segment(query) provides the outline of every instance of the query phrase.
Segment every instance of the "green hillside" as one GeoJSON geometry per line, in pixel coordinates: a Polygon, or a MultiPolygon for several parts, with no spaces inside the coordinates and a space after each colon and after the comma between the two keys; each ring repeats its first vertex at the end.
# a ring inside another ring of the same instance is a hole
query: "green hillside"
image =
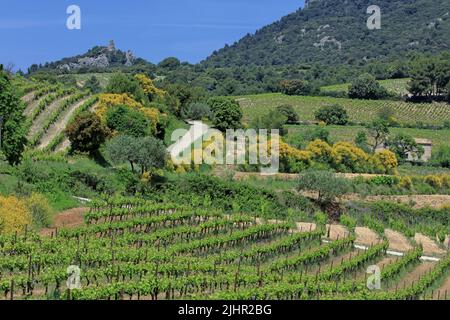
{"type": "Polygon", "coordinates": [[[375,3],[368,0],[355,0],[343,2],[339,0],[317,0],[311,2],[306,8],[291,14],[274,23],[259,30],[254,34],[246,36],[238,42],[214,53],[203,63],[208,66],[220,67],[257,65],[262,66],[291,65],[305,63],[339,64],[360,65],[369,61],[402,56],[409,52],[422,52],[431,53],[446,50],[450,47],[450,21],[449,17],[450,5],[449,0],[380,0],[376,2],[382,13],[382,30],[369,30],[366,25],[368,17],[367,8],[375,3]]]}
{"type": "MultiPolygon", "coordinates": [[[[389,93],[400,96],[408,95],[408,83],[410,80],[408,77],[403,79],[394,79],[380,80],[379,82],[389,93]]],[[[344,84],[340,84],[321,87],[321,92],[332,92],[334,93],[339,92],[347,94],[349,89],[350,83],[346,83],[344,84]]]]}

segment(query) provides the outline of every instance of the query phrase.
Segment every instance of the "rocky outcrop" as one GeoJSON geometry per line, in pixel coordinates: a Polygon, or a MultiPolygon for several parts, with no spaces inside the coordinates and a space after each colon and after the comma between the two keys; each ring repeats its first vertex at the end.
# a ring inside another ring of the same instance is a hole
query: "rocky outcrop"
{"type": "Polygon", "coordinates": [[[110,64],[108,57],[104,54],[100,54],[99,56],[95,57],[85,57],[78,59],[78,63],[73,63],[65,64],[58,66],[58,69],[63,70],[68,70],[68,71],[76,69],[87,68],[93,68],[91,67],[100,68],[107,68],[110,64]]]}

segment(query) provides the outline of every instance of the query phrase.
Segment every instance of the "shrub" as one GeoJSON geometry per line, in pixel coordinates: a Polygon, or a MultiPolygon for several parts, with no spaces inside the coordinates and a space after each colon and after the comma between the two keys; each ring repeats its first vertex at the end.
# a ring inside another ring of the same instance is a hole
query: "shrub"
{"type": "Polygon", "coordinates": [[[206,104],[202,103],[192,103],[187,106],[184,106],[181,110],[181,115],[183,119],[196,120],[208,119],[212,119],[213,117],[210,107],[206,104]]]}
{"type": "Polygon", "coordinates": [[[127,135],[135,137],[143,137],[151,134],[150,125],[150,121],[141,113],[130,108],[126,106],[117,106],[108,110],[106,116],[106,121],[107,125],[111,130],[116,131],[121,134],[127,135]]]}
{"type": "Polygon", "coordinates": [[[340,218],[340,223],[345,226],[351,231],[354,231],[357,225],[357,220],[349,215],[347,214],[343,214],[340,218]]]}
{"type": "Polygon", "coordinates": [[[329,106],[325,106],[320,108],[315,114],[315,116],[316,120],[325,122],[328,125],[345,125],[348,123],[349,119],[347,112],[342,106],[338,105],[333,105],[329,106]]]}
{"type": "Polygon", "coordinates": [[[317,225],[320,226],[325,226],[327,224],[328,220],[328,219],[327,215],[322,212],[316,212],[314,216],[314,220],[317,225]]]}
{"type": "Polygon", "coordinates": [[[26,226],[31,226],[32,222],[32,217],[29,211],[25,202],[13,196],[4,197],[0,195],[0,234],[12,234],[16,232],[20,233],[24,232],[26,226]]]}
{"type": "Polygon", "coordinates": [[[413,186],[413,182],[411,178],[406,176],[400,179],[399,184],[400,187],[408,190],[412,190],[413,186]]]}
{"type": "Polygon", "coordinates": [[[79,115],[66,129],[66,133],[71,143],[71,147],[72,151],[87,152],[91,154],[95,153],[106,140],[110,133],[107,127],[102,124],[100,118],[95,114],[90,112],[86,112],[79,115]]]}
{"type": "Polygon", "coordinates": [[[311,93],[312,89],[308,81],[295,79],[297,80],[284,80],[280,82],[280,88],[282,93],[288,95],[307,95],[311,93]]]}
{"type": "Polygon", "coordinates": [[[331,146],[327,143],[321,140],[315,140],[310,143],[306,149],[308,151],[312,153],[314,159],[321,162],[328,163],[331,161],[332,157],[332,152],[333,150],[331,146]]]}
{"type": "Polygon", "coordinates": [[[278,107],[277,110],[287,118],[287,123],[290,124],[295,124],[299,122],[299,117],[297,113],[295,111],[292,105],[282,105],[278,107]]]}
{"type": "Polygon", "coordinates": [[[378,152],[372,157],[372,161],[374,162],[375,166],[380,165],[379,169],[383,170],[385,174],[386,173],[395,173],[395,171],[398,166],[398,162],[395,154],[392,152],[388,150],[383,150],[378,152]]]}
{"type": "Polygon", "coordinates": [[[377,176],[379,177],[375,177],[369,180],[369,183],[374,185],[381,186],[387,186],[391,187],[397,185],[399,182],[398,178],[390,176],[377,176]]]}
{"type": "Polygon", "coordinates": [[[380,99],[386,97],[388,94],[386,89],[380,85],[380,84],[372,75],[368,74],[363,74],[356,79],[349,87],[349,97],[353,99],[380,99]]]}
{"type": "Polygon", "coordinates": [[[448,188],[450,188],[450,175],[445,175],[441,177],[443,178],[442,179],[443,187],[448,188]]]}
{"type": "Polygon", "coordinates": [[[446,168],[450,168],[450,146],[441,146],[436,153],[434,153],[431,160],[431,164],[435,166],[445,167],[446,168]]]}
{"type": "Polygon", "coordinates": [[[425,182],[431,186],[437,189],[441,189],[443,186],[443,181],[440,176],[430,175],[425,178],[425,182]]]}
{"type": "Polygon", "coordinates": [[[35,228],[40,229],[45,227],[49,227],[51,223],[52,210],[46,197],[40,194],[32,193],[29,197],[25,199],[26,206],[31,214],[33,225],[35,228]]]}

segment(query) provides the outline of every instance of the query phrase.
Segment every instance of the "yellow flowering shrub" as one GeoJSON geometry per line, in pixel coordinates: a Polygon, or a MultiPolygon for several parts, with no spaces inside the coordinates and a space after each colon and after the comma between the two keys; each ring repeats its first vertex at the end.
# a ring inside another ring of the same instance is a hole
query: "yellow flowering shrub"
{"type": "Polygon", "coordinates": [[[314,158],[320,161],[327,162],[329,162],[332,158],[333,149],[332,148],[329,144],[324,141],[317,139],[317,140],[310,142],[306,149],[308,151],[312,153],[314,158]]]}
{"type": "Polygon", "coordinates": [[[399,186],[408,190],[411,190],[413,187],[413,182],[411,178],[407,176],[405,176],[401,178],[399,182],[399,186]]]}
{"type": "Polygon", "coordinates": [[[367,166],[369,157],[363,150],[350,143],[346,142],[338,142],[333,146],[332,153],[332,159],[334,164],[338,166],[343,166],[346,168],[350,169],[354,172],[363,172],[367,170],[367,166]]]}
{"type": "Polygon", "coordinates": [[[150,78],[143,74],[139,74],[135,75],[135,78],[139,83],[144,92],[148,95],[155,97],[163,98],[166,94],[166,92],[156,87],[153,82],[150,78]]]}
{"type": "Polygon", "coordinates": [[[450,188],[450,175],[443,175],[442,178],[442,182],[444,187],[446,188],[450,188]]]}
{"type": "Polygon", "coordinates": [[[383,170],[385,174],[386,173],[395,173],[396,169],[398,166],[398,161],[396,155],[392,152],[388,150],[382,150],[378,152],[371,158],[371,162],[378,168],[376,169],[383,170]]]}
{"type": "Polygon", "coordinates": [[[439,189],[443,187],[443,179],[439,176],[434,175],[430,175],[426,177],[425,178],[425,182],[431,186],[435,188],[439,188],[439,189]]]}
{"type": "Polygon", "coordinates": [[[26,226],[31,227],[32,221],[32,217],[27,204],[23,201],[13,196],[4,197],[0,195],[0,234],[12,234],[16,232],[20,233],[24,232],[26,226]]]}

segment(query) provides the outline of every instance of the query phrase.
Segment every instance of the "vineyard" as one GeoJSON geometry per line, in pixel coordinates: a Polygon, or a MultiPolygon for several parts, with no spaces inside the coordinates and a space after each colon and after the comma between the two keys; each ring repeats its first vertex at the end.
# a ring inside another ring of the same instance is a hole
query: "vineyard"
{"type": "Polygon", "coordinates": [[[365,124],[377,118],[380,111],[384,108],[389,107],[394,113],[397,120],[403,125],[415,125],[419,123],[431,125],[443,125],[445,121],[450,121],[450,108],[445,104],[433,103],[435,104],[426,104],[410,103],[402,101],[378,100],[361,100],[340,98],[324,97],[296,96],[288,96],[280,94],[262,94],[258,95],[253,95],[236,97],[243,109],[245,121],[250,122],[257,117],[266,114],[278,106],[286,104],[291,105],[302,121],[315,121],[315,113],[320,107],[338,104],[346,109],[351,122],[365,124]]]}
{"type": "Polygon", "coordinates": [[[423,250],[417,246],[399,258],[387,255],[389,243],[384,240],[367,247],[355,246],[355,232],[349,232],[343,237],[330,237],[330,232],[325,225],[314,229],[298,229],[288,222],[263,222],[255,216],[240,214],[225,215],[221,211],[197,209],[168,203],[158,204],[138,198],[113,198],[93,201],[84,217],[85,225],[69,229],[56,229],[47,238],[25,231],[22,235],[0,236],[0,289],[3,299],[19,300],[24,299],[121,300],[224,299],[258,300],[271,299],[295,300],[338,299],[434,299],[439,291],[439,299],[450,299],[447,290],[435,291],[445,280],[450,270],[450,255],[432,263],[420,261],[423,250]],[[367,278],[366,267],[377,264],[381,269],[381,290],[369,290],[366,286],[367,278]],[[67,289],[68,276],[75,276],[77,288],[67,289]]]}
{"type": "MultiPolygon", "coordinates": [[[[380,80],[379,82],[389,93],[398,95],[403,96],[408,94],[408,83],[411,79],[406,78],[402,79],[394,79],[380,80]]],[[[340,93],[347,94],[350,83],[341,84],[322,87],[321,90],[323,92],[327,92],[340,93]]]]}
{"type": "Polygon", "coordinates": [[[72,87],[66,87],[60,84],[54,85],[44,82],[25,80],[22,79],[15,82],[23,102],[25,104],[24,113],[26,117],[26,126],[28,133],[28,148],[45,151],[63,151],[69,147],[69,143],[64,134],[65,127],[74,120],[77,115],[92,108],[96,103],[98,98],[89,92],[80,90],[72,87]]]}

